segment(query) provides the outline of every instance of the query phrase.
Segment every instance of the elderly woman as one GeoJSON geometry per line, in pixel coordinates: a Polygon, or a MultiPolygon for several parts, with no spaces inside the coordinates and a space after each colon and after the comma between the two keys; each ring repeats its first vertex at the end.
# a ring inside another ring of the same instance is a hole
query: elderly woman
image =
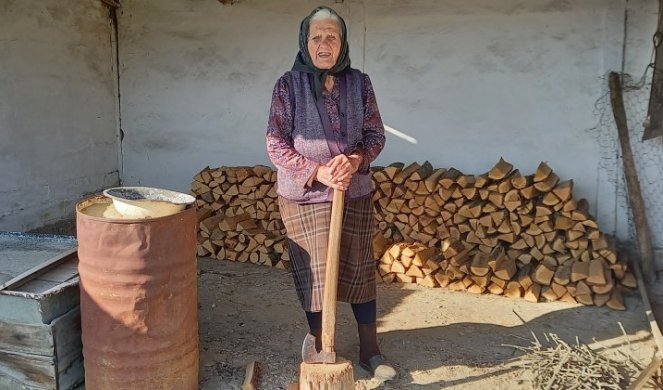
{"type": "Polygon", "coordinates": [[[361,366],[379,379],[388,380],[396,378],[396,372],[381,355],[376,337],[376,299],[375,264],[372,255],[373,202],[369,165],[384,148],[384,129],[370,80],[367,75],[351,67],[345,22],[334,10],[320,6],[303,20],[300,28],[299,51],[292,69],[279,78],[274,88],[266,138],[269,157],[278,169],[278,188],[280,210],[287,232],[291,263],[297,295],[305,312],[311,334],[315,336],[320,350],[324,280],[333,189],[346,191],[343,222],[337,299],[351,304],[357,324],[360,343],[359,361],[361,366]]]}

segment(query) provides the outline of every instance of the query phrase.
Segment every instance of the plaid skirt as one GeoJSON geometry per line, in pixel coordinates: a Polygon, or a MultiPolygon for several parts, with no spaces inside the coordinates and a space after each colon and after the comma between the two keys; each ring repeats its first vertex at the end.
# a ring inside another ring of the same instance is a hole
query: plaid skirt
{"type": "MultiPolygon", "coordinates": [[[[301,205],[283,198],[279,197],[280,212],[286,228],[289,254],[296,292],[304,311],[320,312],[322,307],[325,279],[327,251],[331,216],[331,202],[301,205]]],[[[371,196],[363,199],[345,202],[341,240],[338,288],[337,300],[350,303],[366,303],[376,298],[375,263],[372,252],[373,206],[371,196]]]]}

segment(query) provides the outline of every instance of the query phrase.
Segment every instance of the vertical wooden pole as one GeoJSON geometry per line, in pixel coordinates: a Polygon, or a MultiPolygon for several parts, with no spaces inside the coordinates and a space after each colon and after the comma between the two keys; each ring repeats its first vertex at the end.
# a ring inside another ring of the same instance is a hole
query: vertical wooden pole
{"type": "Polygon", "coordinates": [[[650,99],[648,107],[648,118],[643,135],[642,141],[654,138],[659,136],[663,136],[663,33],[661,23],[663,19],[663,0],[659,0],[659,24],[656,32],[654,36],[655,54],[655,58],[653,66],[653,72],[650,99]]]}
{"type": "Polygon", "coordinates": [[[620,77],[617,73],[611,72],[609,76],[610,97],[613,113],[617,127],[620,144],[622,152],[622,158],[629,199],[634,218],[634,220],[639,247],[643,273],[646,281],[650,283],[654,280],[655,272],[653,264],[653,253],[649,228],[647,223],[646,210],[640,188],[638,176],[630,143],[620,77]]]}

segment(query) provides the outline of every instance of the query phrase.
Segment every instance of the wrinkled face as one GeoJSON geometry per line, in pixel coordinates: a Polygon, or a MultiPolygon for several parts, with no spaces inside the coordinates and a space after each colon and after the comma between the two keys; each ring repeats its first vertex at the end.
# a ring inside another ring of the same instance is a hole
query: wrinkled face
{"type": "Polygon", "coordinates": [[[337,22],[331,19],[314,20],[309,26],[308,47],[309,54],[314,65],[320,69],[330,69],[335,65],[340,53],[341,45],[341,35],[339,26],[337,22]]]}

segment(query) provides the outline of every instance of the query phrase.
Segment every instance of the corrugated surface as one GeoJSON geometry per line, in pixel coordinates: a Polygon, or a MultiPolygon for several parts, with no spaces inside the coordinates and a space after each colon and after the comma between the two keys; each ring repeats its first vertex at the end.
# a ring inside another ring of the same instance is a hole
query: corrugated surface
{"type": "Polygon", "coordinates": [[[77,204],[77,226],[79,246],[79,273],[80,277],[82,333],[86,388],[98,390],[139,389],[197,389],[198,375],[198,334],[196,268],[196,212],[193,207],[172,216],[145,220],[114,220],[88,216],[79,211],[90,203],[104,199],[97,198],[77,204]]]}

